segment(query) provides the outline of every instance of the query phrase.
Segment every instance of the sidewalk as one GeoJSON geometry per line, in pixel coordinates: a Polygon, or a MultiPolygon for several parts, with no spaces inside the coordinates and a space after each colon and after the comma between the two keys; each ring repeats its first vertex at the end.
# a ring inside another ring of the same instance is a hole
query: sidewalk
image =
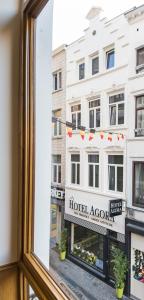
{"type": "MultiPolygon", "coordinates": [[[[67,292],[72,300],[115,300],[117,299],[115,295],[115,289],[114,289],[102,281],[87,272],[75,264],[68,260],[62,261],[59,260],[59,256],[57,252],[55,250],[51,249],[50,264],[50,268],[51,272],[55,278],[60,284],[67,292]]],[[[130,298],[128,298],[124,296],[122,300],[127,300],[130,298]]]]}

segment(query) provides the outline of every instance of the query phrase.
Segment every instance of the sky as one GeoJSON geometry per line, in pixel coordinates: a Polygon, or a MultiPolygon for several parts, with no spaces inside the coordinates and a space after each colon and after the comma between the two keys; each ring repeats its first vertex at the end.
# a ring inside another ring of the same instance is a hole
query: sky
{"type": "Polygon", "coordinates": [[[83,35],[83,30],[89,26],[89,22],[85,18],[88,12],[92,6],[100,6],[103,10],[104,16],[110,19],[126,11],[135,6],[139,6],[144,4],[144,0],[54,0],[54,4],[53,27],[53,50],[63,44],[69,44],[77,39],[83,35]]]}

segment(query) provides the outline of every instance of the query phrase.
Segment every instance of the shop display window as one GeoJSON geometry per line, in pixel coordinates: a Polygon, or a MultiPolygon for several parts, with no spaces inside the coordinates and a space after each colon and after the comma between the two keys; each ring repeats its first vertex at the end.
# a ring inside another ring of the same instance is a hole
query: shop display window
{"type": "Polygon", "coordinates": [[[134,249],[134,266],[133,264],[132,268],[134,272],[134,273],[133,277],[137,280],[143,283],[144,283],[144,252],[140,251],[141,250],[134,249]]]}
{"type": "Polygon", "coordinates": [[[77,257],[81,260],[95,268],[101,270],[102,272],[103,268],[103,245],[104,241],[103,236],[93,231],[78,225],[74,225],[73,227],[72,225],[72,234],[73,238],[72,245],[71,250],[72,248],[72,254],[77,257]]]}

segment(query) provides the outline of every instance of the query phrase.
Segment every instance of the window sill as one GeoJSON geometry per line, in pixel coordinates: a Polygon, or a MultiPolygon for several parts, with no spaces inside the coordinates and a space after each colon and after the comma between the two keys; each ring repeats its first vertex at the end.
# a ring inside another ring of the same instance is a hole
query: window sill
{"type": "Polygon", "coordinates": [[[63,91],[62,87],[61,89],[55,90],[51,93],[53,94],[63,91]]]}
{"type": "Polygon", "coordinates": [[[128,78],[128,80],[131,80],[136,79],[142,77],[144,77],[144,70],[143,72],[136,74],[128,78]]]}
{"type": "Polygon", "coordinates": [[[59,136],[52,136],[53,141],[54,140],[58,139],[62,139],[64,137],[61,135],[57,135],[59,136]]]}
{"type": "Polygon", "coordinates": [[[142,208],[132,205],[128,205],[127,208],[128,209],[132,209],[139,212],[144,212],[144,207],[142,208]]]}

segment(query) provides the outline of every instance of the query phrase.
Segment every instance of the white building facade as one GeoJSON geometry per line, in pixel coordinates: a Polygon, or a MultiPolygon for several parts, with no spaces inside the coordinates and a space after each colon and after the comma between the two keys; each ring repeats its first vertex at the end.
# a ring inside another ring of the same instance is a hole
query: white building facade
{"type": "Polygon", "coordinates": [[[65,122],[66,116],[66,101],[65,103],[66,95],[66,45],[62,45],[54,50],[52,56],[52,72],[53,81],[52,104],[52,139],[52,177],[51,184],[52,182],[51,195],[51,235],[52,247],[55,247],[55,243],[58,244],[60,240],[61,232],[64,225],[64,215],[65,193],[65,156],[66,142],[65,127],[61,122],[61,121],[65,122]]]}
{"type": "MultiPolygon", "coordinates": [[[[84,32],[84,36],[67,47],[66,67],[67,71],[66,104],[66,120],[73,123],[73,133],[71,138],[67,136],[66,141],[66,174],[65,217],[69,231],[69,258],[80,265],[109,283],[113,285],[112,256],[112,250],[114,246],[124,250],[128,249],[130,259],[132,258],[130,245],[131,233],[128,225],[129,219],[140,218],[138,214],[143,215],[143,207],[135,208],[132,201],[133,192],[132,187],[132,167],[133,161],[144,162],[144,132],[140,130],[141,136],[137,136],[135,120],[135,102],[139,101],[137,106],[144,104],[143,96],[144,92],[144,41],[143,37],[144,11],[144,6],[134,9],[109,21],[103,17],[100,8],[92,8],[88,14],[89,26],[84,32]],[[119,200],[122,200],[122,214],[112,217],[109,212],[110,200],[119,200]],[[86,129],[84,139],[80,136],[80,130],[86,129]],[[95,136],[89,140],[89,131],[95,136]],[[131,207],[128,214],[126,206],[131,207]],[[125,240],[129,234],[129,243],[125,240]]],[[[136,280],[131,270],[130,287],[127,292],[142,300],[139,295],[135,295],[133,287],[136,280]]],[[[144,112],[142,108],[137,118],[140,128],[144,125],[144,112]]],[[[143,164],[135,167],[137,173],[140,168],[143,177],[143,164]]],[[[140,293],[144,290],[144,286],[141,282],[140,293]]],[[[143,194],[143,183],[141,183],[141,191],[143,194]]],[[[132,243],[136,239],[132,236],[132,243]]]]}

